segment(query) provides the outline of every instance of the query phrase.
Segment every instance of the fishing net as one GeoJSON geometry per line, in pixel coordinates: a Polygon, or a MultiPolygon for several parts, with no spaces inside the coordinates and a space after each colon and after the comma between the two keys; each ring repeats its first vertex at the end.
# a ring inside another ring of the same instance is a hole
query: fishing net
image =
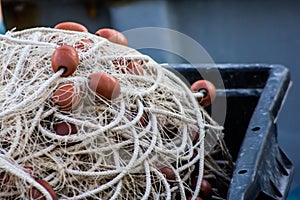
{"type": "MultiPolygon", "coordinates": [[[[41,199],[55,199],[48,188],[37,180],[43,180],[49,184],[59,199],[186,199],[188,195],[196,197],[201,189],[201,184],[205,177],[228,183],[230,174],[212,157],[217,151],[230,158],[224,146],[222,129],[207,113],[200,105],[188,86],[174,74],[153,61],[150,57],[142,54],[132,48],[112,43],[101,37],[88,33],[61,30],[49,28],[33,28],[20,31],[12,31],[0,36],[0,129],[0,178],[1,184],[0,199],[31,199],[34,188],[42,195],[41,199]],[[72,75],[63,77],[64,68],[54,72],[51,66],[51,59],[55,50],[61,45],[69,45],[76,49],[79,59],[78,67],[72,75]],[[108,99],[96,93],[90,86],[90,74],[99,72],[105,73],[119,81],[121,94],[112,99],[108,99]],[[58,105],[53,96],[58,89],[69,84],[72,90],[71,103],[67,110],[58,105]],[[134,62],[140,66],[137,72],[127,68],[129,62],[134,62]],[[60,134],[59,127],[64,127],[65,134],[60,134]]],[[[218,191],[214,190],[214,195],[218,196],[218,191]]],[[[230,159],[225,160],[227,165],[230,159]]]]}

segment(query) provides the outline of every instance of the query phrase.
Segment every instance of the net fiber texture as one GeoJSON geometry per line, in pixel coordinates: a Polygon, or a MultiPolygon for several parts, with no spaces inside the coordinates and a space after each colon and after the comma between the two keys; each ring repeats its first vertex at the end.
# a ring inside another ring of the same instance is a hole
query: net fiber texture
{"type": "Polygon", "coordinates": [[[46,199],[51,199],[49,192],[35,180],[40,179],[47,181],[60,199],[172,199],[179,197],[186,200],[187,191],[196,197],[203,177],[205,157],[216,144],[220,143],[223,129],[214,122],[198,103],[196,98],[187,85],[171,72],[163,68],[149,57],[131,48],[112,43],[105,39],[93,34],[47,28],[34,28],[25,30],[9,32],[0,37],[0,63],[0,126],[1,130],[0,149],[0,172],[2,180],[0,195],[0,199],[29,199],[29,188],[34,187],[40,191],[46,199]],[[51,66],[51,57],[56,48],[64,44],[76,47],[79,57],[79,66],[72,76],[62,77],[63,69],[54,72],[51,66]],[[112,100],[104,99],[89,88],[89,75],[95,72],[104,72],[113,76],[120,82],[121,95],[112,100]],[[62,111],[52,100],[52,95],[60,85],[72,83],[76,94],[80,95],[78,106],[70,111],[62,111]],[[143,75],[128,73],[122,69],[122,64],[116,68],[115,60],[137,60],[143,68],[143,75]],[[54,130],[55,124],[63,122],[76,125],[76,134],[58,135],[54,130]],[[189,185],[192,170],[198,170],[198,186],[194,192],[189,185]],[[169,178],[162,169],[170,169],[175,178],[169,178]],[[195,168],[196,163],[199,167],[195,168]]]}

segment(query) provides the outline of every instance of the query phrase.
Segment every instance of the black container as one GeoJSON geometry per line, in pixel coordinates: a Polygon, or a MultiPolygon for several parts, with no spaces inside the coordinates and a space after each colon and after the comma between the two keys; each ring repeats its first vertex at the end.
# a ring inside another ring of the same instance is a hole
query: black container
{"type": "Polygon", "coordinates": [[[217,87],[217,97],[214,103],[208,109],[214,119],[224,126],[225,141],[230,152],[236,164],[228,191],[227,200],[256,200],[261,199],[265,200],[286,199],[292,181],[293,171],[293,165],[278,144],[277,139],[277,133],[276,120],[290,85],[290,78],[288,69],[283,66],[259,64],[251,65],[230,64],[222,65],[207,65],[171,64],[165,68],[178,72],[182,79],[191,84],[195,81],[201,79],[205,79],[211,81],[217,87]]]}

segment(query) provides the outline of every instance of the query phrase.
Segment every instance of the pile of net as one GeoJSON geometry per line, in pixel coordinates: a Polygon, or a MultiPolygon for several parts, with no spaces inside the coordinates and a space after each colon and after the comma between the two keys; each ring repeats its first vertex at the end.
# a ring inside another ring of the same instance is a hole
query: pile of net
{"type": "Polygon", "coordinates": [[[48,28],[34,28],[25,30],[9,32],[0,37],[0,176],[0,199],[23,199],[38,198],[32,196],[34,192],[42,195],[40,199],[183,199],[200,196],[202,180],[210,180],[212,187],[212,198],[221,198],[223,192],[218,189],[218,184],[228,185],[230,178],[228,167],[230,160],[223,141],[222,129],[207,113],[200,105],[188,86],[174,74],[158,64],[149,57],[131,48],[112,43],[105,39],[94,34],[48,28]],[[61,45],[70,45],[78,51],[79,63],[74,73],[69,76],[62,76],[65,69],[54,71],[51,65],[53,52],[61,45]],[[90,74],[97,72],[105,73],[115,78],[120,83],[120,93],[116,98],[108,99],[97,94],[89,85],[90,74]],[[53,99],[54,94],[63,84],[71,84],[75,97],[80,96],[70,109],[62,109],[53,99]],[[131,73],[122,66],[128,61],[137,61],[141,67],[142,72],[131,73]],[[57,125],[64,125],[68,134],[58,134],[57,125]],[[213,154],[223,155],[224,160],[219,162],[213,158],[213,154]]]}

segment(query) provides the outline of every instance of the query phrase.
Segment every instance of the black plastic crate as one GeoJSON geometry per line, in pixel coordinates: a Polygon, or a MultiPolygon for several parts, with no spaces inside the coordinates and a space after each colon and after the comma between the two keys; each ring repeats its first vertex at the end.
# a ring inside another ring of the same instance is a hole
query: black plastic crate
{"type": "Polygon", "coordinates": [[[230,152],[236,164],[228,191],[227,199],[232,200],[238,200],[242,199],[249,200],[261,199],[265,200],[286,199],[292,181],[293,171],[293,166],[291,162],[279,146],[277,140],[277,130],[276,123],[278,115],[285,98],[290,85],[290,78],[288,69],[280,65],[268,65],[264,64],[246,65],[235,64],[217,65],[205,65],[171,64],[165,67],[177,71],[182,78],[190,84],[199,79],[205,79],[211,81],[217,87],[217,97],[211,108],[208,108],[208,112],[215,110],[223,112],[225,98],[226,102],[226,108],[225,119],[217,113],[213,116],[215,120],[224,125],[225,141],[230,152]]]}

